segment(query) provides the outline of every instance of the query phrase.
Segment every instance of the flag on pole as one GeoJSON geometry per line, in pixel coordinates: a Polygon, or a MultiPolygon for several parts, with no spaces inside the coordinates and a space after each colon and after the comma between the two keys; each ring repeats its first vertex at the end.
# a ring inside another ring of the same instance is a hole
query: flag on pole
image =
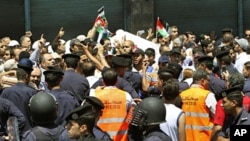
{"type": "Polygon", "coordinates": [[[100,25],[99,27],[98,25],[97,32],[101,33],[99,32],[103,32],[105,24],[106,24],[106,19],[104,10],[104,6],[102,6],[98,11],[98,15],[95,21],[95,23],[99,23],[100,25]]]}
{"type": "Polygon", "coordinates": [[[162,23],[159,17],[157,18],[156,27],[156,36],[162,35],[161,36],[165,37],[169,35],[162,23]]]}

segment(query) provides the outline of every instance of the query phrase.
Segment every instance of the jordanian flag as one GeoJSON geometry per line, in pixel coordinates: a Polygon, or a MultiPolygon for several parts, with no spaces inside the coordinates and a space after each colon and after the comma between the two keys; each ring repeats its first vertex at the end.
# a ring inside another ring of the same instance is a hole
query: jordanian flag
{"type": "Polygon", "coordinates": [[[98,15],[95,21],[96,24],[97,22],[101,24],[100,25],[97,29],[97,32],[101,33],[102,31],[103,33],[104,28],[106,21],[105,23],[106,19],[104,10],[104,6],[102,6],[98,11],[98,15]]]}
{"type": "Polygon", "coordinates": [[[160,36],[158,35],[164,36],[162,37],[168,36],[168,33],[162,23],[159,17],[158,17],[156,25],[156,36],[160,36]]]}

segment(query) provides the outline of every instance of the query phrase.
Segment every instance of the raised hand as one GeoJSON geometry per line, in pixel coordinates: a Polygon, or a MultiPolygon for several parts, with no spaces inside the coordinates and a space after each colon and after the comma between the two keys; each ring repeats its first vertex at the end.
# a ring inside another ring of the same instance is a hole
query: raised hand
{"type": "Polygon", "coordinates": [[[59,31],[58,36],[61,38],[65,33],[64,28],[62,26],[59,31]]]}

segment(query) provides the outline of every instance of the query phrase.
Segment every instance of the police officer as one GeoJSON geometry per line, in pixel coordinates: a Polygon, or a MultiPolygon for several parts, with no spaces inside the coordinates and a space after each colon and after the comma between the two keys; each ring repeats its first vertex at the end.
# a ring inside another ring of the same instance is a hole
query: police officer
{"type": "Polygon", "coordinates": [[[81,105],[82,106],[87,106],[89,105],[93,107],[93,111],[95,112],[95,119],[96,119],[94,128],[93,129],[94,136],[98,139],[102,139],[108,141],[112,141],[112,140],[109,134],[105,132],[99,127],[98,127],[97,123],[99,119],[102,114],[102,110],[104,109],[104,103],[103,105],[102,101],[95,97],[91,96],[86,96],[83,101],[81,105]]]}
{"type": "Polygon", "coordinates": [[[95,113],[91,105],[86,105],[84,106],[80,106],[74,109],[70,112],[66,118],[67,122],[68,135],[70,139],[76,139],[79,141],[103,141],[105,140],[100,140],[95,138],[93,132],[93,128],[95,125],[95,113]]]}
{"type": "Polygon", "coordinates": [[[218,66],[219,64],[220,73],[225,72],[226,70],[230,73],[237,73],[238,71],[234,66],[232,62],[232,60],[230,56],[229,55],[229,51],[227,50],[223,50],[219,51],[216,55],[218,66]]]}
{"type": "Polygon", "coordinates": [[[33,62],[30,60],[26,58],[24,58],[19,61],[17,71],[16,69],[16,73],[18,81],[14,86],[4,89],[1,95],[1,97],[5,98],[9,100],[15,104],[23,114],[24,115],[26,120],[25,124],[24,131],[26,131],[32,127],[32,124],[30,119],[29,112],[27,106],[31,97],[32,96],[37,93],[37,90],[36,90],[28,85],[30,80],[30,76],[33,69],[33,62]]]}
{"type": "Polygon", "coordinates": [[[65,140],[61,134],[62,134],[65,129],[61,126],[56,125],[54,122],[56,120],[57,116],[57,108],[58,104],[56,98],[52,95],[48,93],[42,92],[40,92],[31,97],[31,98],[29,102],[29,108],[31,116],[34,126],[32,129],[25,132],[22,137],[22,141],[50,141],[54,140],[63,141],[65,140]]]}
{"type": "Polygon", "coordinates": [[[86,78],[83,76],[77,73],[76,70],[78,66],[78,63],[80,59],[80,56],[73,54],[66,54],[61,57],[64,59],[64,63],[66,68],[64,74],[64,78],[61,82],[60,84],[62,89],[68,90],[72,92],[76,97],[79,102],[81,102],[84,96],[86,96],[87,92],[89,89],[89,84],[86,78]]]}
{"type": "Polygon", "coordinates": [[[230,126],[233,125],[249,125],[250,123],[250,114],[244,109],[242,104],[243,100],[243,96],[240,89],[237,87],[233,87],[228,89],[223,92],[223,106],[225,113],[227,113],[229,116],[226,121],[222,128],[222,130],[218,133],[218,137],[217,140],[229,139],[230,135],[230,126]]]}
{"type": "Polygon", "coordinates": [[[209,75],[209,79],[210,81],[209,86],[209,90],[214,93],[217,101],[222,98],[221,93],[223,91],[226,89],[226,82],[215,75],[212,70],[213,68],[213,63],[214,57],[210,56],[203,56],[199,58],[198,59],[198,64],[199,62],[198,68],[201,69],[205,70],[209,75]]]}
{"type": "Polygon", "coordinates": [[[135,108],[132,120],[129,126],[129,134],[131,134],[132,139],[136,141],[142,141],[140,140],[147,141],[172,141],[172,139],[166,134],[161,130],[159,124],[166,122],[165,120],[166,112],[165,106],[161,100],[155,97],[149,97],[144,99],[143,99],[135,108]]]}
{"type": "Polygon", "coordinates": [[[6,130],[7,132],[7,121],[9,117],[16,117],[17,119],[18,124],[18,128],[20,132],[23,130],[25,123],[25,118],[21,111],[10,101],[6,99],[2,98],[0,98],[0,141],[7,137],[6,134],[7,136],[6,130]],[[1,138],[2,137],[4,138],[1,138]]]}
{"type": "Polygon", "coordinates": [[[60,87],[60,83],[63,79],[64,72],[59,68],[57,67],[48,67],[48,70],[44,71],[43,74],[44,74],[46,83],[49,90],[48,92],[54,95],[56,98],[59,104],[58,105],[58,115],[56,120],[55,121],[56,124],[59,125],[65,126],[66,124],[65,118],[69,112],[78,106],[79,106],[79,102],[78,101],[72,92],[64,90],[60,87]]]}

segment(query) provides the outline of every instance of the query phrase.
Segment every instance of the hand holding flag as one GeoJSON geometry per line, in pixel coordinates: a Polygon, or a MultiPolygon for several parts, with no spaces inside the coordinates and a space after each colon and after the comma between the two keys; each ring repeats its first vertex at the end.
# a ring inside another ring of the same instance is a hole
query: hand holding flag
{"type": "Polygon", "coordinates": [[[158,37],[160,35],[164,37],[169,36],[169,35],[162,23],[159,17],[157,18],[156,27],[156,37],[158,37]]]}

